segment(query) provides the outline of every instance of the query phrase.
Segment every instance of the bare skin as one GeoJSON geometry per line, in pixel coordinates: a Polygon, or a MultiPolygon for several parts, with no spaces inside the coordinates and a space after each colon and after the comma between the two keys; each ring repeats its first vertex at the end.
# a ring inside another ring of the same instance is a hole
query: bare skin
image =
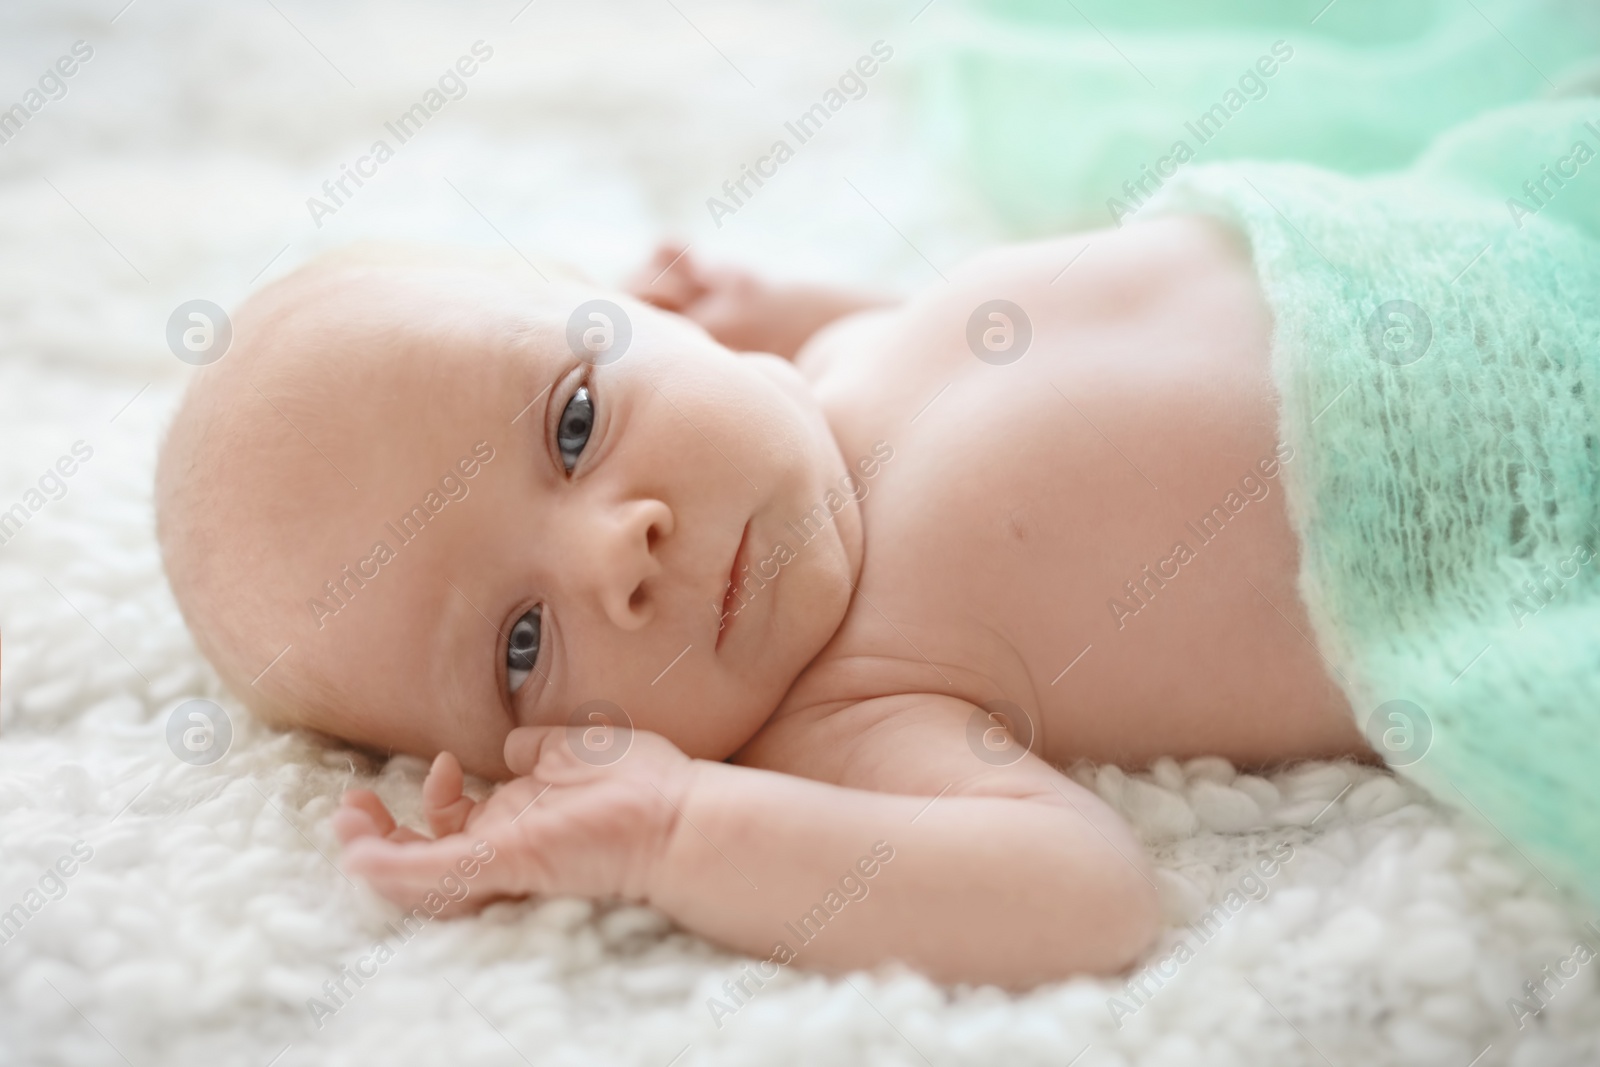
{"type": "MultiPolygon", "coordinates": [[[[836,972],[901,959],[938,979],[1017,986],[1131,965],[1160,929],[1156,893],[1137,841],[1110,808],[1056,769],[1080,758],[1140,766],[1161,755],[1219,754],[1249,766],[1369,753],[1315,646],[1295,586],[1297,547],[1284,509],[1267,354],[1271,323],[1245,252],[1214,223],[1184,216],[988,252],[902,305],[767,284],[663,250],[632,287],[661,311],[628,302],[636,346],[617,363],[591,367],[550,343],[506,353],[491,334],[434,359],[386,359],[362,410],[309,428],[325,458],[286,447],[273,459],[331,483],[325,459],[371,490],[317,516],[338,534],[279,560],[285,596],[254,613],[258,661],[298,633],[303,655],[272,670],[319,672],[342,696],[318,728],[359,743],[437,756],[423,792],[432,839],[399,826],[373,793],[352,790],[334,819],[351,869],[408,908],[484,840],[496,851],[456,910],[533,892],[648,901],[689,928],[755,957],[836,972]],[[314,631],[301,601],[431,477],[481,436],[496,450],[472,496],[314,631]],[[997,297],[1023,308],[1032,336],[1020,358],[968,344],[968,319],[997,297]],[[566,474],[545,439],[584,381],[597,402],[591,441],[566,474]],[[506,664],[519,619],[536,604],[543,613],[538,663],[519,686],[506,664]],[[462,767],[493,777],[517,776],[482,803],[463,795],[462,767]],[[1219,507],[1209,542],[1189,528],[1219,507]],[[720,342],[783,356],[732,355],[720,342]]],[[[373,317],[440,314],[393,278],[356,278],[341,288],[337,308],[373,317]]],[[[173,577],[197,631],[225,593],[173,577]]],[[[200,404],[249,397],[221,371],[200,404]]],[[[482,297],[481,319],[516,313],[513,294],[482,297]]],[[[304,330],[334,329],[314,306],[304,330]]]]}

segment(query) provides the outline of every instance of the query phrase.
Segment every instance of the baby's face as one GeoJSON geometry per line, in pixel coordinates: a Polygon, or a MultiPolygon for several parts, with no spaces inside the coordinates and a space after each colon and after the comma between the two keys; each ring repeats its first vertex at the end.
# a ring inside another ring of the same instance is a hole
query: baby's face
{"type": "Polygon", "coordinates": [[[278,558],[248,579],[272,585],[271,608],[254,625],[263,648],[291,646],[271,672],[311,672],[341,696],[314,726],[358,744],[423,755],[449,749],[477,774],[506,776],[501,745],[516,725],[593,724],[592,710],[665,735],[692,756],[724,759],[752,736],[842,620],[860,562],[860,520],[852,503],[805,544],[785,525],[812,511],[847,470],[822,416],[793,367],[773,357],[732,354],[687,322],[622,297],[573,287],[518,290],[442,269],[427,277],[386,276],[330,284],[290,315],[318,355],[236,390],[241,403],[271,403],[297,434],[233,478],[253,509],[293,515],[294,534],[276,539],[278,558]],[[621,358],[595,366],[567,343],[568,316],[578,305],[601,296],[624,308],[633,336],[621,358]],[[792,552],[730,602],[736,559],[753,572],[781,541],[792,552]]]}

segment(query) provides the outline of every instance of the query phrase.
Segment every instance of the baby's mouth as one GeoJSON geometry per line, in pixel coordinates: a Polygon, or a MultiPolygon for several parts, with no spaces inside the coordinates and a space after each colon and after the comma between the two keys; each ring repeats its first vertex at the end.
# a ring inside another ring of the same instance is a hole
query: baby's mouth
{"type": "Polygon", "coordinates": [[[715,647],[720,648],[727,627],[734,613],[733,609],[737,599],[736,592],[746,544],[748,537],[749,525],[748,520],[741,532],[741,538],[736,550],[731,564],[726,588],[719,615],[719,624],[715,647]]]}

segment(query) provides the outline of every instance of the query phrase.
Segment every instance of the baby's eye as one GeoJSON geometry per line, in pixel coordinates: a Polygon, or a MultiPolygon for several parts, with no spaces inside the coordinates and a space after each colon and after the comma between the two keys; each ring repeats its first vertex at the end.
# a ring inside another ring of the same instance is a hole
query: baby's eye
{"type": "Polygon", "coordinates": [[[576,391],[563,410],[557,430],[557,445],[566,470],[570,475],[587,443],[594,424],[594,409],[587,386],[581,386],[576,391]]]}
{"type": "Polygon", "coordinates": [[[526,680],[536,665],[539,653],[541,608],[536,606],[522,615],[514,625],[509,638],[507,656],[508,690],[514,694],[526,680]]]}

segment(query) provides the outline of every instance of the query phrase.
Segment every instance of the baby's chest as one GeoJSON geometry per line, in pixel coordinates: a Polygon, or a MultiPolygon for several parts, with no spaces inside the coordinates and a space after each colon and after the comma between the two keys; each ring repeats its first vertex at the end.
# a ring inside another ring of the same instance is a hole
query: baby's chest
{"type": "Polygon", "coordinates": [[[945,312],[907,323],[896,342],[864,352],[850,387],[834,391],[829,412],[847,464],[858,455],[886,456],[863,504],[868,542],[866,581],[885,583],[885,594],[943,595],[967,607],[1026,614],[1033,604],[1087,595],[1103,577],[1127,563],[1130,549],[1166,532],[1172,518],[1227,491],[1261,454],[1270,455],[1275,443],[1275,397],[1266,367],[1268,323],[1258,307],[1228,316],[1192,312],[1181,300],[1153,301],[1147,313],[1108,321],[1056,306],[1042,293],[1021,293],[1032,314],[1002,300],[982,303],[971,330],[953,339],[945,312]]]}
{"type": "Polygon", "coordinates": [[[1290,630],[1273,611],[1261,612],[1249,579],[1274,598],[1292,600],[1295,552],[1276,483],[1257,473],[1276,449],[1276,401],[1267,370],[1268,318],[1257,294],[1241,289],[1236,306],[1187,300],[1181,293],[1117,320],[1053,310],[1045,297],[1034,297],[1027,351],[1012,361],[979,358],[964,335],[951,340],[948,314],[938,330],[912,322],[890,343],[864,347],[852,387],[830,393],[830,411],[847,463],[863,448],[888,452],[862,501],[866,546],[858,598],[829,655],[849,670],[853,690],[946,692],[979,704],[1001,698],[1024,705],[1058,736],[1073,732],[1072,751],[1116,757],[1130,732],[1169,731],[1200,674],[1211,678],[1210,691],[1233,698],[1223,680],[1250,678],[1252,657],[1290,630]],[[1255,502],[1223,539],[1203,543],[1190,526],[1239,493],[1247,476],[1255,502]],[[1116,710],[1107,733],[1083,718],[1091,708],[1116,710]],[[1159,587],[1144,576],[1164,563],[1182,574],[1159,587]],[[1137,581],[1156,591],[1139,600],[1127,591],[1137,581]],[[1172,563],[1179,542],[1194,565],[1172,563]]]}

